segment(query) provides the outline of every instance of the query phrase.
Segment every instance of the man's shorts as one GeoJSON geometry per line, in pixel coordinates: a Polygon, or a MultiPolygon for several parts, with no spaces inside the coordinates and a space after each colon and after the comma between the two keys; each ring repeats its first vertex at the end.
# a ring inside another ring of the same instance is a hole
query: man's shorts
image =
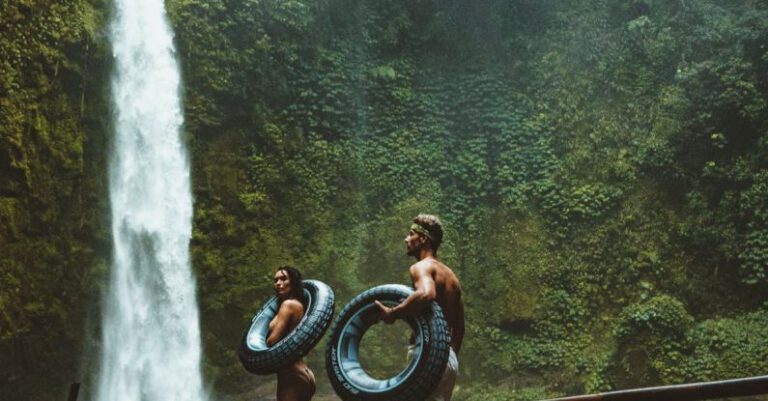
{"type": "Polygon", "coordinates": [[[453,389],[455,385],[458,373],[458,362],[457,357],[453,349],[449,348],[449,360],[440,382],[437,387],[433,392],[425,401],[450,401],[452,396],[453,389]]]}

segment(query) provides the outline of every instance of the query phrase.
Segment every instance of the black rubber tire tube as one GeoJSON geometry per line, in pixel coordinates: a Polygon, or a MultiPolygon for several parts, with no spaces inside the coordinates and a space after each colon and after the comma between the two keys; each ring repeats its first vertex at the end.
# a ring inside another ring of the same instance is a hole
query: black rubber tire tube
{"type": "Polygon", "coordinates": [[[304,280],[303,285],[306,297],[305,314],[295,329],[271,347],[266,346],[269,322],[276,316],[278,308],[278,302],[276,297],[271,297],[254,316],[249,327],[245,331],[237,353],[240,360],[245,369],[252,373],[262,375],[272,374],[294,363],[305,356],[321,339],[332,322],[334,311],[334,294],[331,288],[322,282],[315,280],[304,280]]]}
{"type": "Polygon", "coordinates": [[[432,302],[429,308],[417,316],[402,319],[410,326],[414,334],[415,342],[414,354],[406,367],[399,373],[393,377],[381,380],[372,377],[361,368],[359,357],[359,347],[366,330],[376,323],[380,312],[374,301],[378,300],[387,306],[394,306],[403,301],[414,290],[404,285],[388,284],[369,289],[352,299],[341,311],[334,323],[326,352],[326,369],[331,383],[336,393],[345,401],[422,401],[432,393],[439,383],[445,370],[449,358],[450,337],[447,324],[442,311],[437,303],[432,302]]]}

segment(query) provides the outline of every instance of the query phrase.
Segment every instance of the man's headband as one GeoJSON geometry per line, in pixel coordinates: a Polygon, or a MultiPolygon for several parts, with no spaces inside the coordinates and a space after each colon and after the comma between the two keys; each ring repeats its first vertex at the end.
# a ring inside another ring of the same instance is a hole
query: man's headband
{"type": "Polygon", "coordinates": [[[420,225],[414,223],[410,228],[413,231],[426,237],[431,241],[434,240],[432,236],[425,228],[420,225]]]}

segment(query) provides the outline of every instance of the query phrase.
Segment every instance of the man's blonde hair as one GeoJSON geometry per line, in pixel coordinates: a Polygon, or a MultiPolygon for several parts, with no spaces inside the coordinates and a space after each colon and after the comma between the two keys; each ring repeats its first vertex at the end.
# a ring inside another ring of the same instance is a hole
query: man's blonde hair
{"type": "Polygon", "coordinates": [[[413,223],[421,227],[430,234],[425,236],[429,241],[431,245],[431,249],[436,253],[443,239],[443,230],[441,221],[437,216],[429,214],[420,214],[413,218],[413,223]]]}

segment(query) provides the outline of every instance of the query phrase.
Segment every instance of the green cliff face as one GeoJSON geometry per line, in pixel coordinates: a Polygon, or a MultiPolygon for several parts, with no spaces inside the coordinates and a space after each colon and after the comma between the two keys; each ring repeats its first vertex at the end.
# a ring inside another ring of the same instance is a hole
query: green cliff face
{"type": "MultiPolygon", "coordinates": [[[[238,363],[233,351],[251,314],[271,292],[269,278],[277,265],[292,264],[335,287],[340,306],[363,289],[386,282],[408,282],[403,239],[411,217],[420,211],[438,213],[448,229],[439,255],[460,275],[466,293],[468,333],[462,355],[459,400],[522,400],[638,386],[761,375],[767,370],[765,336],[742,337],[742,332],[762,332],[766,315],[768,215],[764,200],[768,192],[768,73],[768,9],[761,2],[575,1],[278,1],[176,0],[167,2],[183,70],[186,131],[192,155],[195,214],[192,254],[199,287],[207,376],[217,394],[243,398],[272,379],[250,376],[238,363]]],[[[62,388],[89,373],[79,366],[97,351],[98,292],[110,255],[106,160],[109,138],[107,3],[71,1],[51,6],[38,2],[2,3],[2,13],[0,119],[0,351],[16,362],[0,367],[3,395],[19,388],[26,399],[62,399],[38,388],[49,381],[62,388]]],[[[308,356],[323,395],[329,393],[320,348],[308,356]]]]}
{"type": "Polygon", "coordinates": [[[0,368],[0,394],[7,399],[60,399],[68,382],[77,381],[88,301],[97,289],[108,252],[107,233],[103,230],[108,217],[107,202],[104,198],[104,153],[107,104],[102,94],[105,82],[105,44],[100,34],[103,28],[102,5],[82,1],[46,2],[3,2],[0,8],[0,25],[4,26],[0,44],[0,171],[0,346],[4,362],[0,368]]]}
{"type": "MultiPolygon", "coordinates": [[[[243,374],[226,342],[238,336],[248,316],[269,293],[267,277],[278,264],[293,263],[337,288],[342,302],[364,288],[383,282],[407,282],[402,241],[409,218],[421,211],[438,212],[448,224],[448,236],[441,254],[465,282],[469,333],[462,363],[461,399],[529,399],[549,395],[759,374],[766,367],[759,356],[737,370],[729,361],[741,355],[731,344],[719,350],[704,338],[751,326],[765,314],[764,206],[757,201],[765,190],[765,119],[767,9],[758,3],[729,4],[649,1],[623,5],[612,2],[376,2],[372,1],[282,2],[183,1],[170,4],[186,78],[188,128],[195,152],[196,211],[195,266],[199,274],[204,327],[215,327],[206,343],[212,373],[226,393],[244,392],[261,382],[243,374]]],[[[311,366],[322,367],[322,353],[310,356],[311,366]]],[[[763,340],[753,340],[747,348],[761,349],[763,340]]]]}

